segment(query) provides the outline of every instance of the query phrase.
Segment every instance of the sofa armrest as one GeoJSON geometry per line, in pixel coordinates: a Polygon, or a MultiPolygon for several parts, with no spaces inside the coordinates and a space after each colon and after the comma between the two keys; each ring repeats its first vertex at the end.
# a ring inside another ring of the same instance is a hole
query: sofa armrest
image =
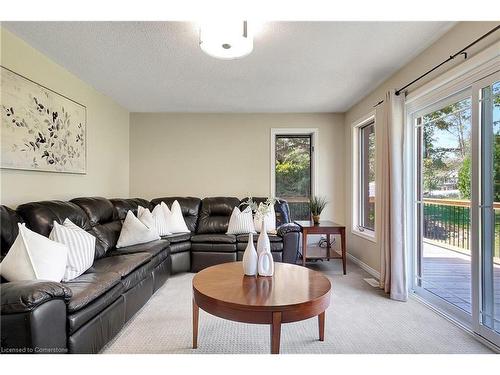
{"type": "Polygon", "coordinates": [[[298,257],[299,252],[300,236],[301,231],[299,226],[293,223],[286,223],[277,228],[277,234],[283,238],[283,254],[282,261],[285,263],[289,263],[296,264],[298,257]]]}
{"type": "Polygon", "coordinates": [[[66,302],[72,297],[72,293],[69,288],[57,282],[43,281],[19,281],[2,283],[0,287],[1,301],[1,314],[3,315],[30,311],[42,304],[51,300],[60,299],[66,302]]]}
{"type": "Polygon", "coordinates": [[[72,295],[71,290],[59,283],[46,281],[20,281],[16,282],[8,282],[0,284],[1,304],[1,353],[67,353],[66,317],[66,305],[72,295]]]}
{"type": "Polygon", "coordinates": [[[297,232],[295,233],[300,233],[301,231],[300,227],[297,224],[293,223],[286,223],[284,224],[283,224],[277,228],[277,234],[282,237],[283,237],[288,233],[292,233],[297,232]]]}

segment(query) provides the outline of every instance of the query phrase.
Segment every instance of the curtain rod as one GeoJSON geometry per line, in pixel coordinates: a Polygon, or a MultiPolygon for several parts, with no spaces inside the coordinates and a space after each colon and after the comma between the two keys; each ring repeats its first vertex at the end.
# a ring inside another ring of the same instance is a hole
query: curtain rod
{"type": "Polygon", "coordinates": [[[410,86],[437,69],[443,65],[454,59],[456,57],[460,55],[464,55],[464,58],[467,59],[468,55],[466,50],[500,29],[500,24],[494,28],[471,43],[445,60],[409,83],[394,92],[398,96],[402,91],[410,86]]]}

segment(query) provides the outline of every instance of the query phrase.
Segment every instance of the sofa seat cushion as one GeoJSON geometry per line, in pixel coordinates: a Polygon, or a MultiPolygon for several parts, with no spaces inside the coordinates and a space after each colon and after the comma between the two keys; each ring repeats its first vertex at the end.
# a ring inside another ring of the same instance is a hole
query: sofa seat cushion
{"type": "Polygon", "coordinates": [[[121,282],[125,288],[124,291],[128,291],[130,289],[134,287],[149,276],[151,275],[153,268],[151,262],[146,263],[148,264],[144,264],[127,275],[126,277],[122,278],[121,282]]]}
{"type": "Polygon", "coordinates": [[[120,284],[121,277],[118,273],[112,272],[102,272],[98,273],[87,270],[87,272],[70,281],[61,283],[72,291],[72,295],[67,308],[69,313],[77,311],[86,306],[108,291],[112,289],[115,285],[120,284]]]}
{"type": "Polygon", "coordinates": [[[170,257],[171,255],[169,248],[168,250],[166,250],[153,257],[152,258],[148,263],[149,269],[153,270],[155,268],[166,259],[170,257]]]}
{"type": "MultiPolygon", "coordinates": [[[[249,235],[247,234],[239,234],[241,235],[237,235],[236,238],[238,243],[248,243],[248,239],[249,235]]],[[[274,242],[281,242],[283,241],[282,237],[279,236],[274,234],[269,234],[268,232],[268,236],[271,243],[274,242]]],[[[253,238],[255,243],[257,242],[259,235],[254,234],[253,238]]]]}
{"type": "Polygon", "coordinates": [[[146,243],[134,245],[116,249],[107,254],[109,256],[118,256],[128,254],[143,253],[141,252],[148,253],[154,257],[169,247],[169,241],[165,240],[158,240],[152,241],[146,243]]]}
{"type": "Polygon", "coordinates": [[[77,311],[68,314],[67,318],[70,336],[72,334],[86,323],[92,319],[115,301],[121,296],[125,289],[123,283],[118,283],[105,293],[93,300],[85,306],[77,311]]]}
{"type": "Polygon", "coordinates": [[[236,243],[236,236],[234,235],[220,234],[196,234],[191,237],[191,241],[194,243],[230,243],[228,244],[236,243]]]}
{"type": "Polygon", "coordinates": [[[113,272],[118,274],[121,278],[125,277],[133,271],[142,265],[148,262],[152,257],[152,255],[148,253],[136,253],[132,254],[128,254],[113,256],[108,256],[95,261],[92,267],[90,268],[91,272],[100,273],[104,273],[113,272]]]}
{"type": "Polygon", "coordinates": [[[178,233],[166,236],[163,236],[162,239],[166,239],[167,240],[171,243],[176,243],[190,240],[192,235],[190,231],[189,233],[178,233]]]}
{"type": "Polygon", "coordinates": [[[219,252],[217,253],[224,252],[224,253],[231,252],[236,252],[236,243],[198,243],[192,242],[191,247],[192,252],[219,252]]]}
{"type": "MultiPolygon", "coordinates": [[[[283,250],[283,242],[270,242],[271,250],[273,252],[278,252],[283,250]]],[[[237,243],[237,250],[239,251],[243,251],[246,249],[247,243],[248,242],[241,242],[237,243]]],[[[256,242],[255,243],[255,247],[257,247],[256,242]]]]}
{"type": "Polygon", "coordinates": [[[191,248],[191,242],[187,241],[182,242],[172,243],[170,246],[170,250],[171,254],[172,254],[189,251],[191,248]]]}

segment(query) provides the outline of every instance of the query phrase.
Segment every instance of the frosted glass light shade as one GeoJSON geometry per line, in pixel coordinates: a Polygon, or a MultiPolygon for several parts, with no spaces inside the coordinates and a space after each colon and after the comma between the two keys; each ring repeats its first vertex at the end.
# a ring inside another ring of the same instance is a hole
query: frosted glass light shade
{"type": "Polygon", "coordinates": [[[253,37],[247,21],[228,21],[222,22],[205,23],[200,26],[200,47],[204,52],[213,57],[221,59],[234,59],[243,57],[251,53],[253,49],[253,37]]]}

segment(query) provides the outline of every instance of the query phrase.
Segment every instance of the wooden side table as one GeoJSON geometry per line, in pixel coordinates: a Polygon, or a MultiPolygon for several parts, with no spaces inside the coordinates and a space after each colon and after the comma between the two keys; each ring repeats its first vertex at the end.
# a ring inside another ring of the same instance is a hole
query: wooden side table
{"type": "Polygon", "coordinates": [[[326,235],[327,243],[327,253],[326,257],[320,258],[314,258],[317,259],[324,259],[328,260],[333,259],[342,259],[343,269],[343,274],[346,275],[346,249],[345,226],[329,221],[322,221],[318,224],[316,224],[312,221],[294,221],[301,229],[303,238],[302,255],[302,265],[305,266],[307,258],[307,237],[309,234],[320,235],[326,235]],[[336,234],[340,235],[341,239],[341,254],[334,252],[336,255],[331,254],[331,236],[336,234]]]}

